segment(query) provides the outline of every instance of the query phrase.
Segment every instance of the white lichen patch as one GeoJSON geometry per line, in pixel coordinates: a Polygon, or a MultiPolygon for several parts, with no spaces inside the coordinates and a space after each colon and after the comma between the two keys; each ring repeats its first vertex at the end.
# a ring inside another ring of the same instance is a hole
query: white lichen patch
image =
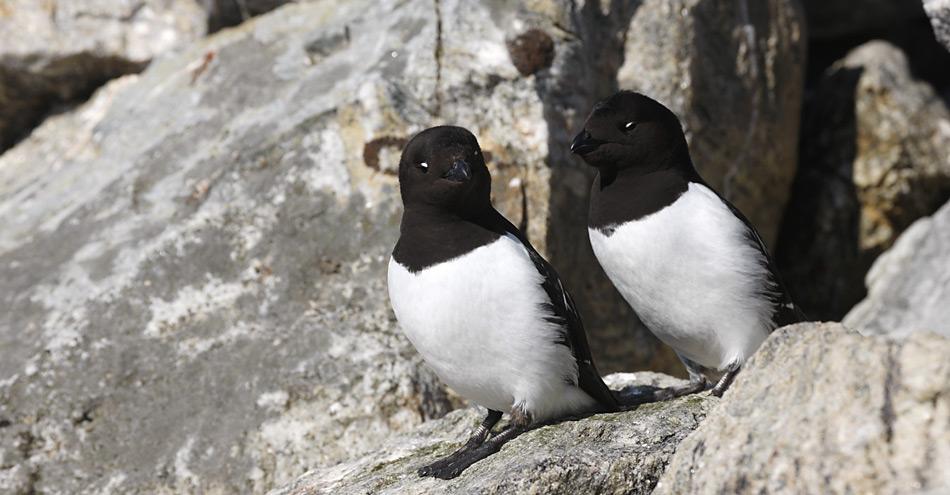
{"type": "Polygon", "coordinates": [[[157,298],[152,298],[150,302],[150,308],[152,316],[145,328],[144,335],[151,338],[159,338],[171,333],[192,322],[204,320],[218,310],[231,306],[239,297],[247,292],[248,288],[244,284],[231,282],[227,284],[214,276],[208,275],[208,282],[203,287],[186,286],[181,289],[173,300],[167,301],[157,298]]]}
{"type": "Polygon", "coordinates": [[[177,350],[179,355],[189,359],[193,359],[210,350],[216,347],[231,343],[242,338],[248,338],[257,330],[259,330],[259,326],[255,324],[250,324],[240,321],[221,334],[210,338],[200,338],[194,337],[182,339],[178,343],[177,350]]]}
{"type": "Polygon", "coordinates": [[[257,406],[264,409],[273,410],[277,411],[282,410],[286,407],[289,400],[289,393],[283,390],[277,390],[279,391],[268,392],[260,395],[256,402],[257,406]]]}
{"type": "Polygon", "coordinates": [[[196,440],[194,436],[190,436],[182,447],[176,452],[174,464],[174,473],[176,478],[179,483],[196,486],[198,481],[198,476],[188,467],[191,460],[193,448],[196,440]]]}

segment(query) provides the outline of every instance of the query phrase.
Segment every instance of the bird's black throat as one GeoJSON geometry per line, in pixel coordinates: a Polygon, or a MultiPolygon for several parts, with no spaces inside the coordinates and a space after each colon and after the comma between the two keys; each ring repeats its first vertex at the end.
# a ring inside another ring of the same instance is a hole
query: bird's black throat
{"type": "Polygon", "coordinates": [[[492,243],[505,234],[505,221],[497,211],[489,205],[464,216],[439,208],[420,205],[407,207],[403,215],[400,231],[400,237],[393,251],[393,258],[411,272],[417,272],[423,269],[461,256],[478,248],[492,243]]]}
{"type": "Polygon", "coordinates": [[[646,172],[633,168],[619,170],[613,169],[601,169],[593,182],[591,191],[588,227],[599,230],[607,235],[612,233],[612,227],[643,218],[659,211],[675,202],[688,188],[690,182],[703,182],[691,165],[687,167],[663,168],[646,172]]]}

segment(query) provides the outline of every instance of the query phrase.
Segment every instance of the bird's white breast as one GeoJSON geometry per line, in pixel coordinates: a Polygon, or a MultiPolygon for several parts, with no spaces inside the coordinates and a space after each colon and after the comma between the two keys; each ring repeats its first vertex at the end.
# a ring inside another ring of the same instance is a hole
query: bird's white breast
{"type": "Polygon", "coordinates": [[[700,184],[690,183],[687,190],[674,203],[651,215],[617,226],[610,236],[594,229],[589,229],[590,240],[596,256],[610,279],[652,332],[682,355],[706,367],[722,369],[733,363],[741,364],[754,352],[772,329],[771,304],[764,294],[770,289],[766,260],[748,237],[745,226],[713,191],[700,184]]]}
{"type": "Polygon", "coordinates": [[[576,362],[567,346],[556,343],[560,330],[557,324],[545,320],[541,308],[549,300],[541,285],[542,279],[519,240],[506,236],[457,258],[412,273],[394,259],[390,261],[388,282],[392,306],[403,330],[423,358],[450,387],[471,401],[492,409],[506,411],[517,405],[541,419],[583,410],[590,407],[594,400],[576,388],[577,376],[576,362]]]}

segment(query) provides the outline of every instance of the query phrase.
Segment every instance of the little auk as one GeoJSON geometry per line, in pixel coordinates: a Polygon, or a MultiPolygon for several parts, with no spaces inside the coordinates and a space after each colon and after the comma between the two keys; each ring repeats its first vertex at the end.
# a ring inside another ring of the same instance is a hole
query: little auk
{"type": "Polygon", "coordinates": [[[404,207],[399,238],[389,263],[388,278],[390,301],[400,326],[417,351],[443,382],[469,401],[488,409],[487,417],[458,451],[418,470],[420,475],[451,479],[472,464],[498,451],[504,443],[534,426],[563,417],[617,409],[619,405],[594,366],[580,315],[554,268],[533,248],[524,234],[492,207],[490,200],[491,177],[476,137],[464,128],[440,125],[420,132],[405,145],[399,165],[399,186],[404,207]],[[489,440],[489,432],[507,410],[510,414],[510,425],[489,440]]]}
{"type": "Polygon", "coordinates": [[[690,384],[658,390],[649,400],[663,400],[707,389],[707,380],[716,381],[711,393],[721,397],[743,364],[775,328],[804,320],[803,314],[792,301],[759,234],[743,214],[705,182],[694,167],[680,122],[674,113],[655,100],[636,92],[622,91],[596,104],[570,149],[597,170],[591,191],[587,231],[593,251],[608,277],[651,332],[675,351],[689,373],[690,384]]]}

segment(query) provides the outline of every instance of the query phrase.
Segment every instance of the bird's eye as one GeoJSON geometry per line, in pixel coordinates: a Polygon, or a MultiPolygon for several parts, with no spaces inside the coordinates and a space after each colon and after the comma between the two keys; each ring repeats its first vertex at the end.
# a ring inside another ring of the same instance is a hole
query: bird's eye
{"type": "Polygon", "coordinates": [[[630,121],[623,125],[622,129],[625,131],[629,131],[636,127],[637,123],[633,121],[630,121]]]}
{"type": "Polygon", "coordinates": [[[428,170],[428,164],[425,162],[420,162],[418,165],[418,166],[425,174],[428,170]]]}

